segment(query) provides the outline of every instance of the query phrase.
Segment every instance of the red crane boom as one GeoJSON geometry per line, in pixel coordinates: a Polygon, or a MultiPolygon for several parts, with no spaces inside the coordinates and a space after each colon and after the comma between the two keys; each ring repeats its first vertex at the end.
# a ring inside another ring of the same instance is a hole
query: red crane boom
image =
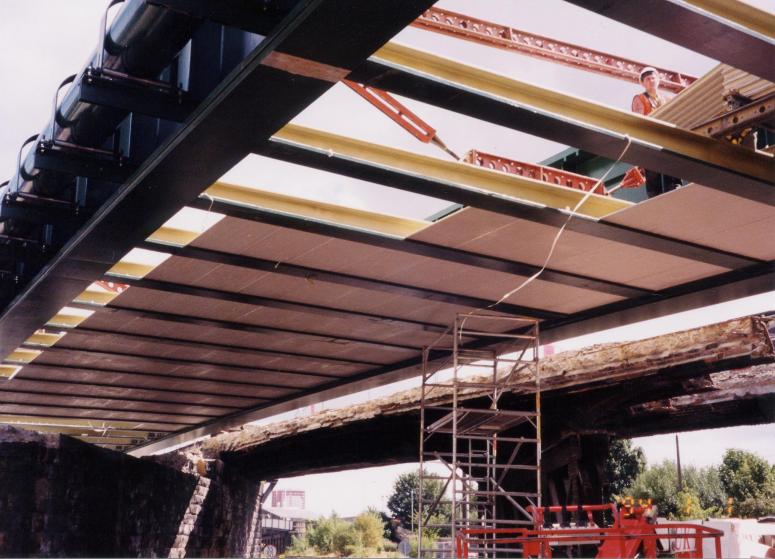
{"type": "MultiPolygon", "coordinates": [[[[543,36],[534,34],[489,21],[483,20],[443,9],[432,7],[410,25],[420,28],[478,43],[553,61],[564,65],[630,81],[638,82],[640,70],[650,65],[543,36]]],[[[661,68],[656,68],[660,75],[662,88],[676,93],[681,91],[693,83],[698,78],[661,68]]]]}

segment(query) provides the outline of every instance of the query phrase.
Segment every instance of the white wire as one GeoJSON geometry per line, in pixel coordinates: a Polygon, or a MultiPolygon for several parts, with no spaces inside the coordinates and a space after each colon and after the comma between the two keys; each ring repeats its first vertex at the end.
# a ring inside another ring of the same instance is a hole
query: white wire
{"type": "Polygon", "coordinates": [[[618,163],[622,160],[629,148],[632,142],[628,134],[626,137],[627,142],[623,150],[620,155],[593,187],[585,194],[570,212],[565,221],[556,234],[551,245],[550,249],[542,266],[538,271],[524,281],[518,286],[505,294],[495,302],[482,309],[476,310],[484,310],[492,308],[496,306],[515,294],[532,282],[542,274],[548,266],[560,238],[572,218],[577,215],[577,211],[600,186],[618,163]]]}

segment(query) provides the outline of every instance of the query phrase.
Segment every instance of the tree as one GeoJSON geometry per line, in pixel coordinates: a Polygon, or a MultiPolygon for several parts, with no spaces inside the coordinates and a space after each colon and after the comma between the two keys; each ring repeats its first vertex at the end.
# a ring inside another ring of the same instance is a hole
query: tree
{"type": "Polygon", "coordinates": [[[737,503],[750,499],[775,498],[775,472],[772,467],[767,461],[753,453],[735,449],[728,449],[724,455],[719,473],[720,478],[727,495],[733,498],[737,503]]]}
{"type": "MultiPolygon", "coordinates": [[[[387,506],[391,513],[400,519],[404,525],[409,525],[413,517],[416,526],[419,520],[420,500],[420,481],[419,471],[402,474],[394,481],[393,492],[388,499],[387,506]],[[415,506],[412,512],[412,502],[415,506]]],[[[432,479],[425,479],[421,498],[425,501],[424,510],[442,493],[443,485],[440,480],[432,479]]],[[[449,505],[438,507],[442,516],[449,517],[449,505]]]]}
{"type": "Polygon", "coordinates": [[[637,477],[645,470],[646,460],[642,447],[632,447],[632,442],[628,439],[613,439],[609,446],[609,451],[606,462],[606,474],[608,482],[608,487],[605,497],[608,501],[615,495],[621,496],[634,482],[637,477]]]}
{"type": "Polygon", "coordinates": [[[652,466],[642,472],[635,480],[630,488],[626,489],[624,493],[639,499],[651,499],[658,508],[660,515],[678,519],[699,518],[721,514],[725,499],[717,467],[697,468],[691,465],[682,469],[683,487],[678,492],[676,463],[672,461],[666,460],[660,464],[652,466]]]}
{"type": "Polygon", "coordinates": [[[383,539],[384,527],[383,522],[377,514],[367,511],[356,517],[353,523],[354,528],[360,535],[360,539],[364,548],[371,548],[375,549],[379,547],[383,539]]]}

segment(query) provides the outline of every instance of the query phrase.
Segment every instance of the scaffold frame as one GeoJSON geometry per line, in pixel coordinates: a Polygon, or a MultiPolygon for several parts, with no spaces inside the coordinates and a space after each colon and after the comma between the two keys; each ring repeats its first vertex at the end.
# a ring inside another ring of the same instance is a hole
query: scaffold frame
{"type": "MultiPolygon", "coordinates": [[[[539,320],[530,317],[510,316],[488,311],[476,311],[457,315],[453,324],[430,345],[424,349],[420,410],[420,447],[418,556],[426,558],[454,557],[456,533],[461,530],[532,526],[531,507],[541,507],[541,401],[539,320]],[[523,393],[526,378],[534,380],[534,406],[529,409],[505,409],[500,405],[501,395],[514,390],[518,381],[523,393]],[[442,481],[442,488],[438,495],[426,495],[425,485],[432,480],[442,481]],[[504,480],[520,474],[520,491],[509,490],[504,487],[504,480]],[[440,462],[447,469],[442,476],[425,470],[428,462],[440,462]],[[431,533],[448,536],[431,545],[427,536],[431,533]]],[[[468,549],[469,556],[488,558],[522,552],[515,546],[505,547],[493,539],[468,549]]]]}

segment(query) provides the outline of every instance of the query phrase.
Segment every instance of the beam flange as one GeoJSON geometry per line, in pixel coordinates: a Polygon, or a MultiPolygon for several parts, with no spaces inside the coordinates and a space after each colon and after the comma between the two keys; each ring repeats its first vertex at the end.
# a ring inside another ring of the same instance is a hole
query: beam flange
{"type": "MultiPolygon", "coordinates": [[[[272,140],[258,148],[261,155],[296,164],[303,165],[419,194],[441,198],[452,202],[559,228],[567,221],[567,213],[561,210],[529,204],[492,192],[455,184],[433,175],[432,168],[424,166],[424,158],[417,156],[416,161],[422,166],[417,173],[382,164],[381,150],[395,151],[379,145],[359,142],[359,157],[353,157],[344,150],[350,139],[340,144],[340,136],[307,129],[307,135],[315,138],[311,145],[272,140]]],[[[599,220],[577,216],[566,224],[566,230],[731,269],[754,264],[760,261],[740,255],[599,220]]],[[[228,206],[200,198],[190,205],[200,209],[217,208],[217,211],[238,217],[228,206]]],[[[263,221],[271,219],[273,224],[288,227],[291,220],[278,215],[273,216],[259,209],[256,213],[256,220],[263,221]]],[[[331,230],[308,221],[304,230],[335,236],[331,230]]],[[[250,214],[243,210],[238,216],[247,219],[250,214]]],[[[589,287],[612,293],[600,286],[589,287]]],[[[502,266],[493,265],[491,269],[503,270],[502,266]]],[[[555,277],[549,281],[568,281],[555,277]]],[[[354,231],[349,238],[356,237],[354,231]]],[[[408,245],[405,250],[413,249],[408,245]]]]}
{"type": "MultiPolygon", "coordinates": [[[[203,342],[171,337],[156,335],[135,334],[112,330],[84,328],[78,330],[83,331],[93,335],[120,336],[128,340],[142,342],[157,342],[161,344],[167,344],[177,347],[195,349],[203,348],[250,356],[262,355],[279,356],[288,356],[292,355],[253,348],[245,346],[221,344],[213,342],[203,342]]],[[[248,367],[222,364],[199,359],[195,362],[225,369],[233,368],[242,372],[271,373],[285,375],[295,375],[313,377],[324,379],[336,379],[340,376],[319,372],[302,371],[272,367],[248,367]]],[[[106,312],[120,312],[122,317],[161,320],[183,324],[189,324],[185,317],[160,313],[155,313],[126,308],[119,307],[105,309],[106,312]]],[[[315,356],[306,357],[315,361],[315,356]]],[[[153,357],[140,355],[139,357],[153,357]]],[[[322,361],[326,358],[318,358],[322,361]]],[[[37,366],[37,362],[31,364],[37,366]]]]}
{"type": "MultiPolygon", "coordinates": [[[[16,384],[27,382],[32,382],[44,384],[79,386],[93,387],[98,388],[107,388],[122,389],[128,391],[137,390],[143,392],[154,392],[178,394],[185,394],[197,396],[208,396],[230,398],[249,401],[264,400],[267,398],[248,396],[243,394],[223,393],[218,393],[211,391],[173,389],[169,388],[118,383],[112,382],[108,384],[90,381],[82,381],[62,378],[54,379],[25,374],[23,377],[17,377],[16,384]]],[[[297,388],[282,386],[272,386],[274,388],[290,392],[300,390],[297,388]]],[[[135,373],[125,372],[124,374],[129,375],[142,376],[135,373]]],[[[253,388],[266,388],[256,384],[253,388]]],[[[180,379],[183,377],[171,377],[180,379]]]]}
{"type": "Polygon", "coordinates": [[[441,107],[616,159],[624,152],[623,160],[766,204],[775,205],[775,190],[773,186],[773,157],[688,131],[666,123],[526,83],[404,46],[389,43],[349,76],[354,80],[441,107]]]}
{"type": "Polygon", "coordinates": [[[404,218],[311,200],[303,199],[248,187],[220,182],[216,182],[206,190],[202,196],[206,199],[215,199],[228,200],[234,203],[255,207],[272,209],[276,211],[343,225],[349,227],[368,230],[399,238],[408,237],[420,231],[432,223],[426,221],[404,218]]]}
{"type": "Polygon", "coordinates": [[[0,418],[0,423],[25,428],[31,428],[44,427],[48,429],[55,429],[59,428],[66,429],[103,430],[126,430],[133,433],[135,429],[144,428],[141,432],[171,432],[177,428],[172,425],[161,427],[155,422],[156,427],[150,428],[136,422],[95,420],[51,416],[29,415],[8,415],[2,414],[0,418]]]}
{"type": "MultiPolygon", "coordinates": [[[[527,277],[536,273],[542,268],[539,266],[465,251],[448,247],[405,239],[399,239],[370,231],[357,230],[338,224],[286,214],[273,207],[268,208],[260,207],[251,208],[247,211],[243,208],[234,205],[231,200],[219,201],[201,197],[190,205],[202,209],[206,207],[229,216],[242,219],[248,218],[253,221],[332,237],[339,239],[453,263],[527,277]]],[[[540,280],[626,297],[648,295],[650,291],[622,284],[547,268],[542,274],[540,280]]]]}
{"type": "MultiPolygon", "coordinates": [[[[183,247],[165,246],[147,242],[139,245],[143,248],[171,254],[175,256],[240,267],[295,277],[333,283],[347,286],[451,304],[469,308],[488,308],[493,302],[482,298],[407,285],[364,277],[273,261],[189,246],[183,247]]],[[[562,313],[507,303],[500,303],[491,307],[494,311],[521,316],[528,316],[541,319],[555,319],[567,316],[562,313]]],[[[232,214],[250,220],[255,213],[252,209],[233,206],[232,214]]]]}
{"type": "Polygon", "coordinates": [[[115,263],[116,255],[124,254],[164,224],[181,206],[195,197],[248,154],[257,137],[267,138],[327,91],[342,77],[432,5],[432,0],[415,0],[397,3],[369,2],[349,3],[332,0],[304,0],[296,3],[265,39],[223,79],[177,130],[143,162],[142,167],[121,186],[121,191],[100,209],[67,245],[0,315],[0,357],[8,354],[59,309],[74,298],[115,263]],[[289,56],[297,63],[289,65],[281,63],[289,56]],[[347,41],[331,41],[330,37],[346,37],[347,41]],[[317,72],[302,71],[298,63],[317,72]]]}
{"type": "MultiPolygon", "coordinates": [[[[250,388],[282,388],[294,389],[294,385],[231,380],[220,378],[212,378],[211,374],[206,377],[192,377],[184,372],[180,374],[158,373],[145,371],[113,369],[103,367],[40,363],[36,362],[25,366],[25,371],[56,371],[62,373],[63,378],[70,370],[76,373],[81,372],[89,374],[121,375],[128,378],[136,377],[145,378],[155,378],[174,381],[185,380],[200,386],[208,386],[212,389],[217,390],[217,386],[231,386],[242,390],[250,388]]],[[[283,375],[289,375],[296,374],[280,370],[265,370],[245,370],[249,373],[271,373],[283,375]]],[[[340,378],[332,375],[320,375],[321,380],[340,378]]],[[[297,376],[320,376],[317,374],[301,373],[297,376]]],[[[139,341],[148,341],[141,337],[139,341]]],[[[186,345],[180,347],[193,347],[186,345]]],[[[97,333],[105,333],[98,330],[97,333]]]]}
{"type": "MultiPolygon", "coordinates": [[[[180,366],[195,364],[207,365],[228,370],[237,370],[245,372],[258,369],[235,365],[226,364],[210,360],[196,359],[174,358],[163,356],[139,355],[130,351],[124,351],[92,350],[60,344],[46,349],[46,353],[51,354],[66,352],[75,352],[107,357],[123,357],[139,359],[148,359],[180,366]]],[[[285,357],[307,359],[313,361],[329,362],[344,365],[367,366],[380,365],[375,362],[294,353],[260,349],[253,349],[255,355],[262,354],[285,357]]],[[[158,313],[150,311],[139,311],[139,315],[133,315],[133,309],[126,309],[126,316],[142,316],[149,318],[164,320],[172,320],[173,316],[185,319],[190,317],[180,315],[170,315],[166,313],[158,313]]],[[[191,323],[223,328],[226,323],[204,319],[193,319],[191,323]]],[[[124,308],[112,308],[107,310],[115,312],[121,317],[124,312],[124,308]]],[[[265,329],[257,327],[255,331],[265,334],[265,329]]],[[[240,346],[237,351],[245,349],[240,346]]],[[[154,340],[159,338],[154,336],[154,340]]],[[[229,350],[224,348],[224,352],[229,350]]]]}
{"type": "MultiPolygon", "coordinates": [[[[381,146],[296,125],[290,124],[273,135],[273,140],[294,145],[308,146],[328,154],[334,154],[354,160],[368,160],[388,168],[398,169],[407,173],[429,175],[438,180],[533,203],[557,209],[572,209],[587,195],[583,191],[555,185],[521,176],[459,162],[443,160],[412,153],[407,151],[381,146]]],[[[633,205],[629,202],[595,194],[591,194],[586,202],[578,209],[578,213],[591,217],[601,217],[633,205]]]]}
{"type": "MultiPolygon", "coordinates": [[[[172,294],[185,295],[221,301],[226,301],[255,306],[261,306],[263,298],[234,292],[149,279],[122,278],[122,282],[130,286],[172,294]]],[[[261,333],[278,333],[311,337],[332,340],[373,347],[379,349],[410,351],[419,351],[421,346],[394,343],[345,335],[340,335],[330,332],[320,332],[312,330],[298,330],[254,323],[249,325],[261,329],[261,333]]],[[[116,309],[121,308],[115,305],[110,305],[106,308],[116,309]]],[[[230,322],[229,324],[243,324],[230,322]]]]}
{"type": "Polygon", "coordinates": [[[568,0],[574,4],[643,31],[775,82],[775,66],[772,62],[775,52],[775,44],[773,40],[775,21],[773,14],[736,0],[568,0]]]}

